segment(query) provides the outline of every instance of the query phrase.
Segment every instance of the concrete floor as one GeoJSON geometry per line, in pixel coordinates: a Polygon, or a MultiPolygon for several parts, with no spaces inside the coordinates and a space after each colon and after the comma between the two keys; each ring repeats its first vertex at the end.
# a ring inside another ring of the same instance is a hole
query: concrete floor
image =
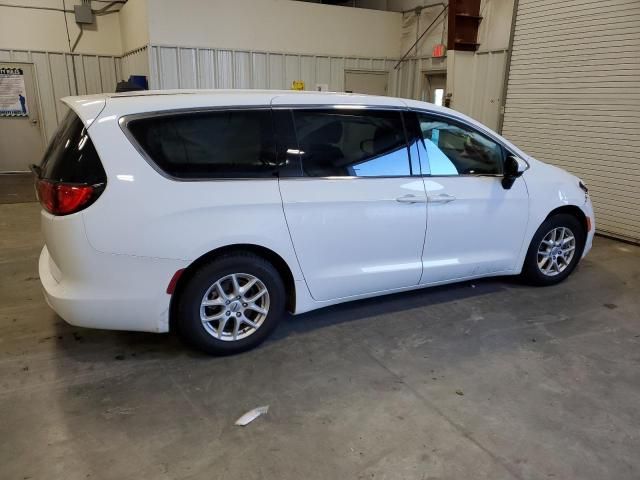
{"type": "Polygon", "coordinates": [[[31,202],[36,201],[33,175],[29,173],[19,173],[17,174],[0,174],[0,204],[31,202]]]}
{"type": "Polygon", "coordinates": [[[284,320],[273,339],[255,351],[229,358],[208,358],[185,348],[172,336],[84,330],[68,326],[47,308],[40,293],[36,263],[41,244],[36,203],[0,205],[0,478],[5,479],[309,479],[640,479],[640,248],[597,237],[593,252],[566,283],[547,289],[526,287],[506,278],[416,292],[339,306],[284,320]],[[232,424],[246,410],[267,404],[270,412],[242,429],[232,424]]]}

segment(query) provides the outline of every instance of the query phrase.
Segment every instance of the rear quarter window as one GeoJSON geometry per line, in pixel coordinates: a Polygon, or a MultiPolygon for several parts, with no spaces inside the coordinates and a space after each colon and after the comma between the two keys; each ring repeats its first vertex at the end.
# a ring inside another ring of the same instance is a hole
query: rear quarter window
{"type": "Polygon", "coordinates": [[[72,110],[67,115],[58,127],[45,152],[40,166],[39,177],[48,180],[56,182],[84,184],[92,185],[106,182],[106,175],[94,145],[82,121],[72,110]]]}
{"type": "Polygon", "coordinates": [[[224,111],[186,113],[151,116],[129,121],[126,127],[148,157],[160,170],[173,177],[185,179],[226,178],[250,178],[273,177],[277,167],[272,118],[270,110],[222,110],[224,111]]]}

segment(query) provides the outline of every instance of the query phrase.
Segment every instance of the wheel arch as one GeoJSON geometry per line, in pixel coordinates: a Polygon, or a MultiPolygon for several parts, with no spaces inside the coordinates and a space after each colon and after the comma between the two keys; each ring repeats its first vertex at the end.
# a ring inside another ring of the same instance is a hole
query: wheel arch
{"type": "Polygon", "coordinates": [[[176,317],[175,310],[178,303],[177,300],[180,296],[184,288],[195,273],[201,266],[214,260],[219,256],[232,253],[245,252],[252,253],[261,257],[268,261],[276,268],[282,279],[285,287],[286,295],[286,309],[290,312],[295,312],[296,300],[295,282],[293,274],[288,264],[279,254],[272,250],[263,246],[252,244],[233,244],[216,248],[202,255],[189,264],[183,271],[178,280],[171,298],[169,312],[169,328],[172,332],[175,329],[173,323],[176,317]]]}
{"type": "Polygon", "coordinates": [[[530,226],[531,230],[523,242],[523,246],[520,255],[518,263],[518,271],[522,272],[530,248],[536,233],[543,223],[552,217],[561,214],[567,214],[572,216],[577,219],[581,226],[582,226],[585,240],[588,238],[589,226],[587,214],[578,205],[572,204],[566,204],[554,207],[543,218],[544,212],[546,209],[540,212],[539,216],[537,215],[530,226]]]}
{"type": "Polygon", "coordinates": [[[589,221],[586,215],[583,210],[579,207],[575,205],[564,205],[556,208],[549,213],[545,219],[545,221],[550,218],[556,215],[561,214],[567,214],[575,217],[579,221],[582,226],[584,230],[583,232],[586,240],[589,230],[589,221]]]}

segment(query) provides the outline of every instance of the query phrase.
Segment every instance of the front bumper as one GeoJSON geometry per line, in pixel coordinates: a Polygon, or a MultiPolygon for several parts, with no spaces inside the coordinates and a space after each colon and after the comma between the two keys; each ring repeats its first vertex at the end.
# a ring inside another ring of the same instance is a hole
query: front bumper
{"type": "Polygon", "coordinates": [[[582,257],[583,258],[588,254],[592,247],[593,241],[595,234],[596,225],[593,207],[590,197],[587,196],[583,210],[585,214],[589,219],[591,228],[587,234],[585,245],[583,252],[582,257]]]}

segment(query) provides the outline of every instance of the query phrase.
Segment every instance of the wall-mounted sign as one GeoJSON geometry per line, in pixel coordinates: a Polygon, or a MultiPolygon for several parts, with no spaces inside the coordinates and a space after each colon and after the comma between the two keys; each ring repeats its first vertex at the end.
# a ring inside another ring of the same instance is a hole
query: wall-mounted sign
{"type": "Polygon", "coordinates": [[[435,58],[440,58],[445,56],[446,49],[444,45],[442,44],[437,44],[433,47],[432,56],[435,58]]]}
{"type": "Polygon", "coordinates": [[[24,71],[20,68],[0,67],[0,116],[7,117],[23,117],[28,115],[24,77],[24,71]]]}
{"type": "Polygon", "coordinates": [[[295,80],[292,82],[292,86],[291,89],[300,91],[304,90],[305,85],[303,80],[295,80]]]}

